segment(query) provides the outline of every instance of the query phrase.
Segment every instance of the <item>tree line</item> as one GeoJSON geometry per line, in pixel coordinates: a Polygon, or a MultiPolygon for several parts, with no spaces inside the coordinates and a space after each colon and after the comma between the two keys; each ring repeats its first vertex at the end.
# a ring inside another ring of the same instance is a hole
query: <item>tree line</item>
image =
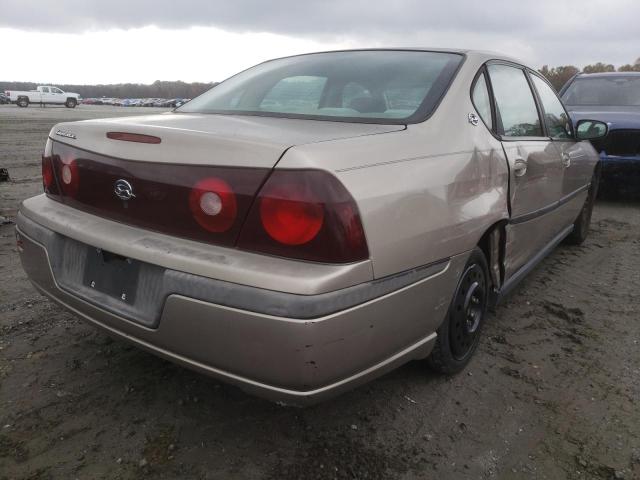
{"type": "Polygon", "coordinates": [[[538,71],[546,77],[553,86],[559,91],[565,83],[578,73],[587,73],[620,72],[640,72],[640,57],[632,64],[623,65],[617,68],[612,64],[607,64],[600,62],[590,65],[585,66],[582,70],[572,65],[561,66],[550,68],[546,64],[538,71]]]}
{"type": "Polygon", "coordinates": [[[0,81],[0,93],[9,90],[33,90],[39,85],[54,85],[65,91],[80,94],[82,98],[98,98],[102,97],[115,98],[194,98],[217,84],[218,83],[188,83],[180,81],[157,81],[151,84],[139,84],[131,83],[102,85],[82,85],[21,82],[7,82],[0,81]]]}

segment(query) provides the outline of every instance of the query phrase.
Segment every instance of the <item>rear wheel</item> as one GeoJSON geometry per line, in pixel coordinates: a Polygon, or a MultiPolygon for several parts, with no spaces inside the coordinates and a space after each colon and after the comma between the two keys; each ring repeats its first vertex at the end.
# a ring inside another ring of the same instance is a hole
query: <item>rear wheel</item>
{"type": "Polygon", "coordinates": [[[68,108],[75,108],[77,104],[77,100],[74,98],[68,98],[65,103],[65,106],[68,108]]]}
{"type": "Polygon", "coordinates": [[[481,248],[475,247],[471,254],[460,279],[446,317],[444,321],[437,331],[436,344],[428,360],[430,368],[440,373],[450,374],[458,372],[468,364],[479,343],[480,335],[487,312],[490,285],[487,262],[481,248]]]}
{"type": "Polygon", "coordinates": [[[29,102],[28,98],[24,97],[20,97],[16,102],[19,107],[28,107],[29,103],[29,102]]]}
{"type": "Polygon", "coordinates": [[[566,238],[566,243],[573,245],[580,245],[585,241],[588,235],[593,208],[598,191],[600,176],[600,170],[597,166],[588,190],[588,194],[582,209],[573,225],[574,227],[571,233],[566,238]]]}

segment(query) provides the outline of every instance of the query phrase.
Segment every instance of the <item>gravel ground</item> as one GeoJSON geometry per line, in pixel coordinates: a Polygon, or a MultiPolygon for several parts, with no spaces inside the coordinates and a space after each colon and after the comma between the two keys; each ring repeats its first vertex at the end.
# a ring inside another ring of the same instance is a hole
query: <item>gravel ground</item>
{"type": "MultiPolygon", "coordinates": [[[[629,199],[597,203],[589,240],[581,247],[561,246],[543,262],[489,320],[477,355],[464,372],[451,378],[433,375],[422,362],[413,362],[380,379],[325,403],[305,409],[281,407],[246,395],[239,390],[181,368],[105,336],[37,294],[20,268],[11,223],[0,227],[0,479],[188,478],[227,479],[419,479],[524,479],[640,479],[640,222],[640,202],[629,199]]],[[[76,109],[2,106],[0,110],[0,167],[8,167],[12,181],[0,184],[0,214],[12,218],[21,200],[41,191],[40,157],[46,133],[57,121],[146,113],[153,110],[81,106],[76,109]]]]}

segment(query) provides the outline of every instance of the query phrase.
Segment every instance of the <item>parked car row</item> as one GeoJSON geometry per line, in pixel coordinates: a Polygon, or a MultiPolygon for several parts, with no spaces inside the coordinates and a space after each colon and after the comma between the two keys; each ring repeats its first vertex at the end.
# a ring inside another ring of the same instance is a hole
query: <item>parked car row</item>
{"type": "Polygon", "coordinates": [[[102,97],[98,98],[87,98],[82,100],[81,104],[100,105],[107,105],[129,107],[168,107],[175,108],[189,101],[191,99],[179,98],[168,99],[160,98],[127,98],[123,99],[119,98],[113,98],[102,97]]]}

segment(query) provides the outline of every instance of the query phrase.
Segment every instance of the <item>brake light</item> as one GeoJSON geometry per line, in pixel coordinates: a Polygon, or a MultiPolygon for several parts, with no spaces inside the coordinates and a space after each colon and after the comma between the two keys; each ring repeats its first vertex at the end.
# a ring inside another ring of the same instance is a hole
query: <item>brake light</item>
{"type": "Polygon", "coordinates": [[[244,225],[238,243],[239,248],[293,258],[331,263],[348,263],[368,258],[368,250],[364,233],[358,210],[354,200],[337,178],[327,172],[316,170],[275,170],[260,191],[244,225]]]}
{"type": "Polygon", "coordinates": [[[54,185],[54,180],[53,167],[51,157],[42,156],[42,169],[43,187],[46,193],[50,191],[54,185]]]}
{"type": "Polygon", "coordinates": [[[57,186],[55,180],[54,169],[52,157],[52,143],[50,139],[47,139],[44,152],[42,156],[42,170],[43,188],[45,193],[54,194],[54,195],[58,194],[57,186]]]}
{"type": "Polygon", "coordinates": [[[321,229],[324,218],[324,206],[314,198],[313,192],[298,184],[280,185],[272,183],[261,196],[260,211],[260,216],[263,227],[270,237],[279,242],[286,245],[301,245],[307,243],[315,238],[321,229]]]}
{"type": "Polygon", "coordinates": [[[106,135],[109,139],[140,143],[158,144],[161,143],[161,138],[154,136],[142,134],[138,134],[126,132],[107,132],[106,135]]]}
{"type": "Polygon", "coordinates": [[[237,205],[236,196],[229,184],[220,178],[214,177],[209,177],[197,182],[191,190],[189,197],[189,207],[195,219],[201,227],[211,232],[224,232],[230,229],[234,223],[237,215],[237,205]]]}

